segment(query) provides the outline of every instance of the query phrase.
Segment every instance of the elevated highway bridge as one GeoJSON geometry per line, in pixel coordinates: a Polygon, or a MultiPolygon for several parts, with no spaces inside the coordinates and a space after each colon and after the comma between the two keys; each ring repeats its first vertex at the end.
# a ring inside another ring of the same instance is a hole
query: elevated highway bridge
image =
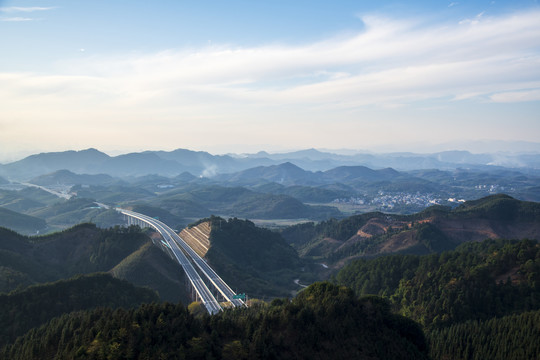
{"type": "Polygon", "coordinates": [[[246,306],[245,302],[237,297],[236,293],[228,286],[208,264],[205,260],[201,257],[172,229],[160,221],[149,216],[128,210],[117,208],[116,210],[124,215],[129,225],[138,225],[142,227],[151,227],[161,234],[163,239],[161,248],[175,259],[182,267],[192,287],[210,315],[215,314],[223,309],[212,292],[211,289],[215,290],[228,302],[234,307],[246,306]]]}

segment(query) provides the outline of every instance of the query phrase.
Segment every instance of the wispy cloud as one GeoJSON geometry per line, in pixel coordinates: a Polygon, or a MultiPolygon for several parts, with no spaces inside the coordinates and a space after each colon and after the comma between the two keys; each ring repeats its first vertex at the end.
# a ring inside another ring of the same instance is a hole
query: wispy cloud
{"type": "Polygon", "coordinates": [[[3,74],[0,95],[14,104],[40,103],[48,109],[65,107],[94,110],[98,105],[109,111],[140,111],[218,117],[229,111],[236,115],[240,106],[247,112],[289,106],[307,109],[353,109],[366,106],[397,107],[423,101],[446,99],[452,101],[508,102],[535,99],[540,89],[540,11],[536,10],[498,17],[477,16],[475,21],[437,25],[427,25],[413,21],[370,16],[363,17],[365,31],[347,37],[333,38],[299,46],[279,45],[264,45],[253,47],[239,47],[228,45],[215,45],[202,48],[163,51],[159,53],[111,57],[96,56],[81,60],[66,61],[59,65],[58,73],[51,75],[27,74],[3,74]]]}
{"type": "Polygon", "coordinates": [[[537,90],[525,91],[505,92],[497,94],[490,96],[490,99],[494,102],[506,103],[513,102],[523,102],[536,101],[540,101],[540,89],[535,89],[537,90]]]}
{"type": "Polygon", "coordinates": [[[114,59],[94,58],[85,63],[79,62],[68,64],[72,72],[98,78],[103,82],[125,87],[124,94],[140,95],[139,89],[145,89],[146,94],[174,95],[182,91],[206,92],[225,97],[244,98],[255,101],[318,102],[367,104],[393,102],[398,98],[407,102],[445,96],[459,98],[464,94],[476,93],[481,96],[518,88],[540,82],[540,12],[536,11],[503,17],[479,19],[475,22],[425,27],[417,23],[365,16],[366,31],[347,38],[332,39],[297,47],[276,45],[244,48],[223,45],[180,51],[171,50],[149,55],[122,57],[114,59]]]}
{"type": "MultiPolygon", "coordinates": [[[[0,7],[0,13],[30,13],[51,10],[56,8],[54,7],[0,7]]],[[[5,22],[27,22],[35,20],[34,18],[24,17],[21,16],[17,17],[0,17],[0,21],[5,22]]]]}
{"type": "Polygon", "coordinates": [[[46,11],[54,9],[56,7],[0,7],[0,12],[12,13],[17,12],[29,12],[46,11]]]}
{"type": "Polygon", "coordinates": [[[0,18],[0,21],[9,22],[21,22],[30,21],[34,20],[32,18],[20,17],[13,17],[11,18],[0,18]]]}
{"type": "Polygon", "coordinates": [[[485,11],[478,13],[474,18],[465,19],[459,22],[459,24],[470,24],[474,25],[478,24],[485,13],[485,11]]]}

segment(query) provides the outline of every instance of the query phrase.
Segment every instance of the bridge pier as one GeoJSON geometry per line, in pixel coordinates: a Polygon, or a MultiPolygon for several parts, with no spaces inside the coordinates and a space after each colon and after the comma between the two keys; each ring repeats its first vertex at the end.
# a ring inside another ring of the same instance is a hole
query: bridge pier
{"type": "Polygon", "coordinates": [[[191,302],[200,301],[202,302],[195,289],[192,285],[186,275],[185,280],[186,293],[190,295],[190,300],[191,302]]]}
{"type": "Polygon", "coordinates": [[[149,226],[148,225],[148,224],[141,220],[124,214],[124,218],[128,225],[129,226],[135,225],[140,227],[141,229],[149,226]]]}

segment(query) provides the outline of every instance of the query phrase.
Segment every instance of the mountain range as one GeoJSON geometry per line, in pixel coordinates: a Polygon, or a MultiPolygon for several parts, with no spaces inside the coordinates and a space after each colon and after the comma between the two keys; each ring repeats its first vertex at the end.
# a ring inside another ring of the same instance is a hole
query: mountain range
{"type": "Polygon", "coordinates": [[[305,170],[316,172],[324,171],[343,166],[363,166],[375,169],[392,168],[402,171],[424,169],[440,169],[447,170],[461,168],[470,168],[481,169],[499,167],[519,168],[536,173],[540,173],[540,157],[539,153],[517,154],[504,153],[486,154],[475,154],[465,151],[448,151],[429,154],[399,153],[379,154],[359,153],[344,155],[321,151],[314,149],[278,154],[263,152],[248,154],[213,155],[207,152],[182,149],[171,151],[149,151],[111,156],[92,148],[86,150],[43,153],[32,155],[18,161],[0,165],[0,176],[12,180],[26,180],[60,170],[67,170],[79,174],[108,174],[112,176],[124,177],[154,174],[172,177],[188,172],[196,176],[212,177],[218,174],[227,174],[263,166],[267,167],[289,162],[305,170]]]}

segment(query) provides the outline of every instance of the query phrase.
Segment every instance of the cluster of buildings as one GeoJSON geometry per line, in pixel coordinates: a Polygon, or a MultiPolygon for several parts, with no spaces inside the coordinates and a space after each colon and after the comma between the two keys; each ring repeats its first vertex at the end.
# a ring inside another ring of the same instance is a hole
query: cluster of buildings
{"type": "Polygon", "coordinates": [[[433,194],[422,194],[418,193],[414,194],[400,192],[402,193],[395,193],[389,194],[379,193],[379,195],[371,200],[370,204],[382,209],[393,209],[396,207],[408,206],[412,206],[416,208],[423,208],[434,205],[439,205],[444,201],[439,198],[433,194]]]}
{"type": "Polygon", "coordinates": [[[383,191],[379,191],[377,195],[370,199],[366,197],[355,197],[334,199],[333,203],[340,204],[363,206],[366,206],[381,210],[390,210],[398,208],[409,207],[417,210],[425,208],[429,206],[446,203],[446,200],[443,200],[434,194],[426,194],[414,193],[416,194],[402,192],[396,193],[384,193],[383,191]]]}

